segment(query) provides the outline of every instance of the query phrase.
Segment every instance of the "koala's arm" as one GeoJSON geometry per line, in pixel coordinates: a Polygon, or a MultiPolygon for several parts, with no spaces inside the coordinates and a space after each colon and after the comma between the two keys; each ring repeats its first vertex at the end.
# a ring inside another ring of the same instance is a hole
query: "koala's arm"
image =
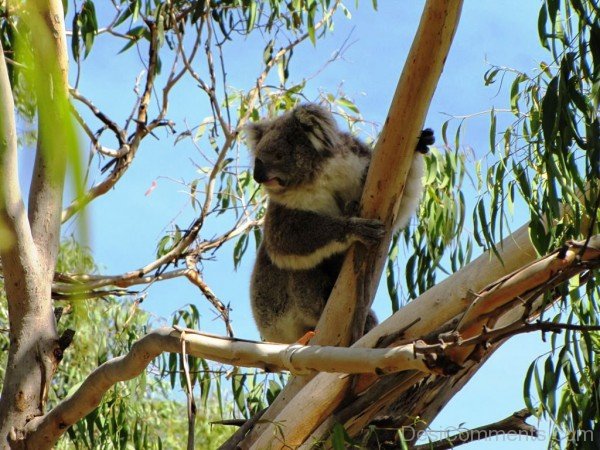
{"type": "Polygon", "coordinates": [[[265,219],[264,242],[268,255],[275,265],[282,269],[303,270],[312,268],[331,256],[346,251],[352,243],[359,241],[368,244],[375,242],[383,236],[384,232],[383,224],[379,221],[354,217],[336,217],[303,210],[290,209],[275,202],[270,202],[265,219]]]}

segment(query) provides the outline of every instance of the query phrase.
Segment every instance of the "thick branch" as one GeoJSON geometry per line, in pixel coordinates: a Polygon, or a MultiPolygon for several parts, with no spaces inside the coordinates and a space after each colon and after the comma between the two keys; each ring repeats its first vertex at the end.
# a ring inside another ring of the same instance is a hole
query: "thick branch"
{"type": "MultiPolygon", "coordinates": [[[[506,276],[479,292],[457,326],[457,331],[463,340],[469,339],[480,334],[484,326],[496,323],[506,310],[513,302],[517,302],[525,307],[526,320],[532,312],[532,303],[542,293],[555,287],[561,282],[588,268],[584,263],[600,262],[600,249],[588,248],[582,252],[578,246],[572,245],[555,252],[543,258],[506,276]]],[[[469,355],[474,347],[462,346],[449,351],[449,355],[456,363],[461,364],[469,355]]]]}
{"type": "Polygon", "coordinates": [[[75,143],[70,125],[70,119],[68,99],[68,59],[62,2],[57,0],[47,2],[31,2],[31,19],[37,30],[32,36],[35,61],[34,75],[36,91],[38,122],[37,146],[35,162],[29,194],[28,214],[33,236],[46,277],[52,279],[59,246],[62,202],[67,157],[69,150],[75,143]]]}
{"type": "MultiPolygon", "coordinates": [[[[498,246],[502,262],[488,254],[483,255],[461,270],[429,290],[358,341],[353,347],[376,346],[389,336],[396,336],[395,340],[416,338],[431,333],[440,328],[467,309],[472,300],[481,297],[467,291],[467,286],[483,293],[486,289],[486,285],[499,285],[493,279],[502,274],[513,273],[499,283],[506,288],[502,302],[494,298],[494,303],[501,307],[500,314],[506,314],[502,306],[513,299],[520,299],[537,286],[521,282],[525,279],[530,279],[539,286],[544,286],[559,265],[563,271],[569,267],[559,257],[563,257],[570,261],[571,267],[580,271],[586,270],[586,265],[567,257],[574,249],[542,259],[534,264],[530,264],[535,254],[524,226],[498,246]],[[404,337],[396,335],[398,329],[405,329],[404,337]],[[514,272],[517,266],[526,265],[520,272],[514,272]],[[427,321],[419,320],[423,317],[428,317],[427,321]]],[[[287,424],[283,430],[288,444],[298,445],[303,441],[290,441],[288,436],[297,436],[291,432],[302,433],[306,423],[317,425],[326,420],[334,411],[344,397],[350,381],[328,374],[319,374],[294,398],[290,401],[276,419],[280,423],[287,424]],[[308,398],[320,398],[319,404],[312,404],[311,408],[303,409],[308,398]],[[300,422],[292,411],[305,410],[300,422]]],[[[499,320],[497,326],[502,326],[519,320],[526,308],[520,301],[511,311],[512,320],[506,324],[499,320]]],[[[360,416],[361,420],[354,424],[357,431],[373,417],[363,410],[360,416]]],[[[590,261],[598,258],[598,250],[590,249],[584,258],[590,261]]],[[[472,347],[460,346],[452,351],[471,353],[472,347]]],[[[376,414],[385,405],[379,404],[379,408],[373,408],[372,413],[376,414]]],[[[381,400],[381,396],[374,396],[374,402],[381,400]]],[[[462,370],[456,377],[460,379],[464,374],[462,370]]],[[[529,311],[535,311],[535,307],[529,307],[529,311]]],[[[488,311],[484,310],[484,314],[489,318],[488,311]]],[[[571,276],[577,272],[570,272],[571,276]]]]}
{"type": "MultiPolygon", "coordinates": [[[[359,336],[358,329],[362,330],[368,309],[374,295],[385,261],[391,238],[392,224],[401,199],[405,181],[412,161],[415,145],[452,41],[458,22],[463,1],[428,0],[418,30],[409,54],[382,132],[377,144],[367,178],[362,199],[362,212],[365,217],[381,219],[387,226],[388,232],[380,244],[366,256],[364,249],[351,248],[347,255],[339,277],[317,327],[316,343],[323,345],[347,345],[359,336]]],[[[246,444],[252,443],[254,448],[262,449],[270,446],[275,424],[279,422],[278,414],[286,401],[297,393],[307,380],[293,379],[263,417],[265,421],[256,427],[246,440],[246,444]]],[[[286,426],[284,434],[295,428],[299,434],[289,442],[298,444],[304,440],[308,428],[316,427],[317,423],[304,422],[300,427],[286,426]]],[[[304,411],[307,404],[298,409],[304,411]]],[[[272,448],[280,448],[281,442],[272,448]]]]}
{"type": "MultiPolygon", "coordinates": [[[[544,292],[554,289],[557,285],[569,278],[600,264],[600,250],[589,249],[582,256],[581,262],[570,257],[578,248],[574,245],[572,249],[555,253],[525,266],[489,286],[501,288],[496,290],[485,287],[477,294],[469,297],[474,298],[482,317],[472,318],[479,323],[497,327],[490,330],[482,325],[477,329],[477,336],[466,335],[464,342],[460,325],[458,334],[449,343],[433,344],[430,348],[445,349],[445,356],[464,368],[445,380],[435,379],[428,381],[444,386],[455,386],[465,378],[470,378],[486,359],[488,355],[501,345],[507,338],[522,331],[526,332],[536,329],[544,329],[555,331],[562,329],[561,324],[549,325],[542,323],[528,325],[525,321],[540,314],[541,308],[551,306],[539,300],[544,292]],[[513,305],[508,311],[504,306],[509,304],[513,305]],[[479,308],[485,304],[490,308],[479,308]]],[[[341,419],[350,435],[356,435],[403,391],[397,391],[395,395],[384,399],[379,392],[380,387],[374,385],[372,389],[362,393],[358,400],[369,405],[368,409],[363,405],[358,409],[352,404],[346,406],[346,411],[354,411],[354,415],[349,415],[348,412],[336,413],[335,418],[341,419]]],[[[419,414],[427,398],[436,399],[436,386],[423,387],[427,397],[422,392],[420,402],[416,407],[411,404],[410,411],[404,411],[402,407],[394,409],[400,422],[414,414],[419,414]]],[[[398,384],[402,384],[402,380],[410,374],[399,374],[398,384]]],[[[394,382],[387,390],[397,389],[394,382]]],[[[313,435],[312,438],[318,439],[323,437],[313,435]]],[[[415,402],[407,397],[406,402],[415,402]]],[[[475,332],[476,328],[472,328],[468,332],[475,332]]],[[[581,331],[588,331],[583,328],[576,328],[581,331]]]]}
{"type": "Polygon", "coordinates": [[[26,272],[25,267],[30,268],[35,259],[33,242],[22,198],[18,176],[17,136],[14,113],[14,102],[1,41],[0,43],[0,235],[2,239],[0,250],[3,263],[3,274],[7,281],[5,288],[9,289],[18,280],[23,278],[26,272]]]}
{"type": "Polygon", "coordinates": [[[200,333],[192,330],[182,330],[170,328],[161,328],[150,333],[134,344],[127,355],[115,358],[103,364],[90,374],[75,393],[47,414],[28,423],[25,438],[28,448],[45,449],[51,447],[66,429],[98,406],[104,394],[117,382],[131,379],[139,375],[155,357],[164,352],[181,353],[183,339],[186,343],[187,354],[237,366],[257,367],[266,370],[289,370],[294,372],[323,371],[342,373],[384,373],[407,369],[431,372],[424,356],[415,353],[414,345],[388,349],[353,349],[345,348],[274,344],[227,338],[200,333]]]}

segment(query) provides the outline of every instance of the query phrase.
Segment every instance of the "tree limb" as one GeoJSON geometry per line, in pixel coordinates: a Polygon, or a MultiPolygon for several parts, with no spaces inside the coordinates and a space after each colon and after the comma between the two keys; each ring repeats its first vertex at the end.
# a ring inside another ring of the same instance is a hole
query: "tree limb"
{"type": "MultiPolygon", "coordinates": [[[[347,345],[360,336],[357,331],[362,329],[384,265],[391,238],[392,224],[398,209],[407,175],[412,161],[415,145],[452,41],[458,22],[463,1],[430,0],[426,3],[419,27],[408,57],[383,129],[375,149],[362,197],[362,214],[368,218],[378,218],[386,224],[387,232],[380,244],[367,253],[355,245],[348,251],[337,282],[317,326],[316,343],[328,345],[347,345]]],[[[308,380],[292,379],[284,390],[287,395],[279,396],[265,414],[265,422],[257,426],[243,442],[257,449],[269,448],[276,425],[283,414],[284,402],[298,393],[308,380]]],[[[289,443],[299,445],[319,422],[305,421],[297,426],[285,426],[284,440],[288,440],[287,433],[293,430],[299,434],[290,438],[289,443]]],[[[274,444],[272,448],[282,448],[280,444],[274,444]]],[[[303,405],[298,410],[304,411],[307,405],[303,405]]],[[[294,422],[298,422],[299,417],[296,413],[294,422]]],[[[318,420],[318,414],[313,417],[318,420]]]]}
{"type": "Polygon", "coordinates": [[[538,437],[538,429],[524,421],[531,416],[527,409],[523,409],[497,422],[471,429],[462,431],[450,437],[426,444],[414,446],[412,450],[445,450],[454,448],[464,444],[477,441],[496,437],[499,435],[525,436],[538,437]]]}
{"type": "Polygon", "coordinates": [[[18,175],[17,136],[14,114],[14,102],[2,45],[0,41],[0,232],[3,238],[0,248],[3,264],[3,273],[7,280],[7,290],[16,281],[25,277],[25,267],[35,260],[35,249],[21,193],[18,175]]]}
{"type": "MultiPolygon", "coordinates": [[[[436,411],[441,390],[450,389],[456,393],[487,359],[506,339],[512,335],[537,329],[556,331],[560,330],[564,324],[550,324],[543,322],[536,324],[528,324],[524,322],[523,311],[527,311],[527,319],[539,315],[543,309],[551,305],[543,300],[543,292],[552,289],[567,278],[594,267],[600,263],[600,251],[587,252],[582,261],[572,261],[569,266],[562,268],[566,277],[551,276],[554,269],[553,259],[568,259],[569,252],[575,252],[578,248],[572,245],[572,249],[555,253],[506,276],[490,286],[502,285],[505,289],[504,296],[493,299],[498,308],[496,313],[483,312],[490,325],[479,329],[477,336],[462,340],[458,331],[459,339],[432,345],[445,349],[444,354],[463,368],[455,374],[445,378],[434,377],[408,391],[401,391],[397,395],[390,398],[393,402],[392,407],[379,393],[377,384],[361,394],[360,400],[370,407],[361,406],[359,413],[351,402],[343,412],[336,412],[335,416],[344,424],[348,433],[352,436],[356,435],[377,415],[384,411],[397,422],[396,427],[409,426],[411,417],[424,411],[436,411]],[[511,299],[520,299],[508,310],[501,305],[510,303],[511,299]],[[540,283],[534,288],[522,280],[540,283]]],[[[397,383],[402,384],[410,374],[400,373],[397,383]]],[[[586,327],[568,326],[579,331],[592,331],[586,327]]],[[[471,295],[478,301],[486,297],[482,295],[471,295]]],[[[321,439],[325,436],[313,435],[310,439],[321,439]]],[[[428,416],[422,415],[424,427],[428,416]]],[[[416,374],[421,380],[423,374],[416,374]]]]}
{"type": "MultiPolygon", "coordinates": [[[[580,248],[571,244],[508,275],[479,292],[461,319],[456,329],[464,341],[480,334],[485,325],[495,324],[505,311],[504,306],[516,301],[521,303],[532,291],[531,303],[542,293],[555,287],[563,281],[587,269],[586,263],[600,263],[600,249],[588,248],[582,252],[580,248]]],[[[457,364],[461,364],[473,350],[472,346],[464,345],[459,348],[449,349],[448,354],[457,364]]],[[[525,302],[529,315],[531,311],[525,302]]]]}
{"type": "MultiPolygon", "coordinates": [[[[142,140],[151,130],[147,125],[148,113],[148,107],[157,72],[158,44],[158,34],[156,24],[148,22],[150,32],[149,59],[144,90],[137,111],[136,130],[132,138],[125,142],[121,142],[123,138],[122,130],[89,102],[88,105],[97,117],[113,130],[119,142],[121,148],[129,147],[123,156],[115,159],[114,167],[108,177],[94,186],[84,195],[72,201],[70,205],[62,211],[61,221],[65,222],[94,199],[106,193],[116,184],[126,171],[133,160],[142,140]]],[[[85,99],[73,90],[72,94],[85,103],[85,99]]]]}
{"type": "Polygon", "coordinates": [[[35,61],[34,78],[35,82],[38,130],[36,154],[31,185],[29,191],[28,213],[31,228],[45,276],[52,280],[60,240],[61,212],[67,157],[76,144],[70,123],[68,96],[68,57],[62,4],[58,5],[55,0],[48,2],[37,1],[31,3],[30,12],[33,23],[39,31],[32,34],[35,61]]]}
{"type": "Polygon", "coordinates": [[[431,372],[426,357],[415,352],[414,345],[385,349],[352,349],[346,348],[274,344],[221,337],[190,330],[171,328],[160,328],[148,334],[134,344],[128,354],[107,361],[90,374],[74,394],[60,403],[46,415],[34,418],[26,426],[24,440],[28,448],[45,449],[51,447],[67,428],[91,412],[101,401],[103,396],[115,383],[131,379],[139,375],[155,357],[163,352],[182,353],[182,340],[186,343],[187,354],[227,364],[261,368],[269,371],[290,370],[294,372],[327,371],[339,373],[385,373],[408,369],[431,372]]]}

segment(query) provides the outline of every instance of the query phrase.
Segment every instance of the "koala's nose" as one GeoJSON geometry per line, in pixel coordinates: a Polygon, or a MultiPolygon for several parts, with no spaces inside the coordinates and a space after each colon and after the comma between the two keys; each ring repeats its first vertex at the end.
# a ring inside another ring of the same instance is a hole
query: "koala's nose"
{"type": "Polygon", "coordinates": [[[254,166],[253,177],[256,182],[260,183],[264,182],[268,180],[267,172],[266,168],[264,164],[261,159],[256,158],[254,166]]]}

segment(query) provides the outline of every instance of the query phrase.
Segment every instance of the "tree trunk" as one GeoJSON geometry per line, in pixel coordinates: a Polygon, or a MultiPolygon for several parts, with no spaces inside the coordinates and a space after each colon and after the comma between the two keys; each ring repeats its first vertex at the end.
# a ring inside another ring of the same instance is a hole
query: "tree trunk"
{"type": "Polygon", "coordinates": [[[33,30],[31,46],[36,66],[32,72],[32,79],[36,88],[38,113],[38,141],[35,166],[30,191],[28,219],[19,186],[17,163],[17,144],[14,114],[14,103],[2,49],[0,56],[0,219],[10,237],[8,244],[0,248],[10,324],[9,336],[10,342],[8,360],[0,403],[0,448],[6,448],[18,438],[26,422],[43,413],[51,380],[62,355],[62,350],[59,344],[51,296],[51,288],[60,238],[60,217],[67,151],[63,134],[68,112],[67,58],[63,8],[60,0],[29,2],[25,16],[33,30]]]}

